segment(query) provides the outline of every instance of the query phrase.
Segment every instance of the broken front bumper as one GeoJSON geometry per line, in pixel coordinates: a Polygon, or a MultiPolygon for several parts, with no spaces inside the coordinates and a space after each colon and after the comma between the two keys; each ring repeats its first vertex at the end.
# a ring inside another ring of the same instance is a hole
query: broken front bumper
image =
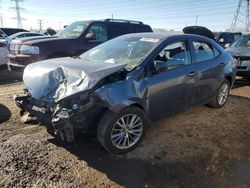
{"type": "Polygon", "coordinates": [[[75,139],[76,133],[82,132],[84,133],[88,132],[92,133],[96,133],[96,127],[103,112],[107,107],[105,103],[101,102],[99,98],[98,98],[93,95],[90,97],[85,96],[81,99],[76,97],[71,97],[72,101],[66,101],[59,104],[55,104],[45,103],[37,100],[33,98],[28,94],[28,95],[17,97],[15,97],[15,101],[18,107],[22,109],[20,115],[24,115],[25,112],[29,112],[31,115],[36,117],[39,122],[47,127],[48,132],[52,130],[55,135],[59,135],[62,140],[66,140],[67,142],[71,142],[75,139]]]}
{"type": "Polygon", "coordinates": [[[53,131],[56,135],[60,135],[61,139],[66,141],[71,142],[74,140],[74,128],[72,124],[70,118],[71,120],[70,110],[69,110],[62,108],[63,109],[56,108],[55,112],[53,112],[43,103],[34,99],[29,96],[18,96],[20,97],[15,96],[14,99],[17,106],[21,109],[20,113],[21,117],[26,112],[30,113],[30,115],[35,116],[39,122],[40,123],[46,126],[49,131],[51,127],[53,127],[53,131]]]}

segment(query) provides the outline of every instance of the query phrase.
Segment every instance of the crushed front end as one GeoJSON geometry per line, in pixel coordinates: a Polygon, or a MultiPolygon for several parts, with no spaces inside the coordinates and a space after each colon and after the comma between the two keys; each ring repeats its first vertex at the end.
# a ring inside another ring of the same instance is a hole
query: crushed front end
{"type": "Polygon", "coordinates": [[[54,134],[60,136],[63,141],[72,142],[75,138],[77,133],[81,133],[92,132],[96,130],[96,126],[103,111],[106,106],[93,94],[89,95],[85,93],[79,95],[75,95],[65,99],[57,103],[47,103],[39,101],[35,99],[26,91],[26,94],[22,96],[17,96],[14,98],[17,106],[21,109],[20,114],[22,116],[27,112],[31,116],[36,117],[37,121],[42,125],[46,125],[48,132],[53,131],[54,134]]]}

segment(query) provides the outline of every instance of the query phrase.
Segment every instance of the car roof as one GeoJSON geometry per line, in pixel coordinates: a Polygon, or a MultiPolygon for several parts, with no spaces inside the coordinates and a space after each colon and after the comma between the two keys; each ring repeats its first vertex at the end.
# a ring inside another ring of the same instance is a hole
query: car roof
{"type": "Polygon", "coordinates": [[[161,33],[155,33],[149,32],[145,32],[143,33],[134,33],[124,35],[127,36],[144,37],[157,39],[164,40],[166,40],[171,38],[175,38],[177,39],[181,37],[182,38],[194,38],[208,41],[212,42],[210,41],[214,42],[213,40],[207,37],[205,37],[200,35],[190,34],[170,34],[172,35],[161,33]]]}
{"type": "Polygon", "coordinates": [[[18,32],[28,32],[28,30],[17,28],[0,28],[0,30],[2,30],[5,34],[9,36],[18,32]]]}
{"type": "Polygon", "coordinates": [[[14,35],[17,36],[23,34],[39,34],[44,35],[42,33],[32,32],[20,32],[13,34],[14,37],[14,35]]]}
{"type": "Polygon", "coordinates": [[[130,20],[114,19],[101,19],[97,20],[79,20],[74,22],[87,22],[89,24],[93,22],[99,22],[112,23],[125,24],[140,25],[148,25],[143,23],[144,22],[134,20],[130,20]]]}

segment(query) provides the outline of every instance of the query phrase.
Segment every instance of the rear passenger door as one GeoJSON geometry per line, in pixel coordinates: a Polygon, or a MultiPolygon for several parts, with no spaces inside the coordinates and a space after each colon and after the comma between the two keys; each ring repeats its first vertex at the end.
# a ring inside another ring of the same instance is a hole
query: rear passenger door
{"type": "Polygon", "coordinates": [[[220,51],[213,46],[213,45],[208,42],[200,40],[192,40],[191,43],[193,62],[194,68],[194,72],[197,78],[197,82],[194,82],[193,89],[193,95],[192,102],[191,100],[192,105],[197,105],[205,103],[212,99],[220,85],[223,76],[224,64],[223,62],[220,62],[220,51]]]}

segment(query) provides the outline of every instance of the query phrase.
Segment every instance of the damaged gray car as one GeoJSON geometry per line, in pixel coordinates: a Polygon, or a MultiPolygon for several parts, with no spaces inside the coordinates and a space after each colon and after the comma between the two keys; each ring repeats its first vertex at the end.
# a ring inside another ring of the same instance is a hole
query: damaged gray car
{"type": "Polygon", "coordinates": [[[217,108],[221,107],[226,103],[230,89],[233,84],[236,72],[234,59],[212,40],[205,37],[193,35],[181,35],[169,36],[151,33],[139,33],[126,35],[113,39],[94,48],[83,54],[78,58],[62,58],[47,60],[28,65],[25,69],[23,76],[23,80],[26,87],[26,95],[15,97],[16,104],[21,108],[21,115],[27,112],[36,117],[39,122],[53,128],[54,132],[64,140],[73,142],[78,133],[94,132],[102,146],[107,150],[114,153],[123,153],[133,150],[141,141],[148,125],[168,116],[184,110],[192,106],[207,104],[217,108]]]}

